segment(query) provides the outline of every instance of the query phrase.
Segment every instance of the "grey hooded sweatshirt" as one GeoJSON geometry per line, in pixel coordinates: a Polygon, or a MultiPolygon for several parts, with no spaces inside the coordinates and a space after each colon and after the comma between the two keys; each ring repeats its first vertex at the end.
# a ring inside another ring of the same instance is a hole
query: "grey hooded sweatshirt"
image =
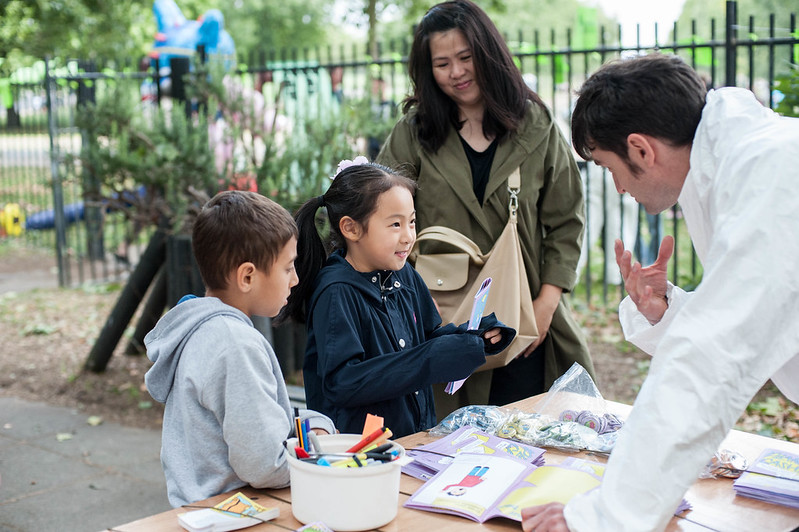
{"type": "MultiPolygon", "coordinates": [[[[146,385],[153,398],[166,404],[162,432],[161,460],[166,479],[169,502],[174,507],[198,501],[248,484],[257,488],[280,488],[289,484],[289,471],[283,441],[294,435],[293,414],[282,373],[272,347],[244,313],[211,296],[184,301],[169,311],[145,338],[148,356],[154,364],[145,376],[146,385]]],[[[300,417],[309,418],[311,427],[336,432],[332,421],[324,415],[303,409],[300,417]]]]}

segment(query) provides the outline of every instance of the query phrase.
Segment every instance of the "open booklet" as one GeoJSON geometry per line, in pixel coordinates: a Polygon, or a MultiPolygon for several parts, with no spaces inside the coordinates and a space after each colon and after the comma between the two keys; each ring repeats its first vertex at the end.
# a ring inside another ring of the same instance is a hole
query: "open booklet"
{"type": "Polygon", "coordinates": [[[733,487],[736,494],[795,508],[799,508],[799,455],[775,449],[765,449],[753,464],[734,482],[733,487]]]}
{"type": "MultiPolygon", "coordinates": [[[[546,465],[537,467],[508,455],[498,454],[491,455],[464,453],[456,456],[452,463],[418,489],[406,503],[406,507],[461,516],[481,523],[496,517],[502,517],[521,522],[521,510],[526,507],[555,502],[566,503],[574,496],[591,491],[600,485],[605,469],[604,464],[572,457],[568,458],[558,465],[546,465]]],[[[684,500],[675,513],[679,513],[691,507],[684,500]]]]}
{"type": "Polygon", "coordinates": [[[474,427],[466,425],[456,431],[429,444],[406,450],[406,455],[414,459],[402,467],[402,472],[426,482],[442,469],[452,463],[454,456],[464,452],[489,455],[498,454],[508,454],[532,465],[543,465],[545,449],[488,434],[474,427]]]}

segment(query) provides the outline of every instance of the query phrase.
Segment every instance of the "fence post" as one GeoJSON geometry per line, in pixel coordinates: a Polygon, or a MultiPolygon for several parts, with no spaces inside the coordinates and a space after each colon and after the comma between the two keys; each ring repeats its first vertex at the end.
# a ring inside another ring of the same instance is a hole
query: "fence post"
{"type": "MultiPolygon", "coordinates": [[[[90,165],[83,165],[83,193],[85,220],[87,235],[87,250],[90,261],[104,261],[103,217],[101,208],[95,200],[100,197],[100,183],[90,165]]],[[[78,113],[84,113],[84,105],[95,103],[95,80],[86,80],[82,79],[78,81],[77,98],[77,105],[78,113]]],[[[81,129],[81,137],[82,149],[87,153],[93,141],[93,135],[86,129],[81,129]]],[[[98,71],[93,61],[78,64],[87,73],[92,73],[98,71]]]]}
{"type": "Polygon", "coordinates": [[[737,49],[737,4],[735,0],[727,0],[726,5],[726,17],[725,24],[726,28],[725,35],[725,85],[733,87],[736,86],[736,71],[737,49]]]}
{"type": "Polygon", "coordinates": [[[188,118],[191,114],[191,101],[187,98],[185,86],[184,76],[190,72],[190,61],[188,57],[178,57],[172,56],[169,62],[170,68],[171,90],[171,95],[174,102],[183,102],[185,107],[185,113],[188,118]]]}
{"type": "Polygon", "coordinates": [[[67,287],[70,282],[70,274],[67,262],[66,251],[66,223],[64,213],[64,203],[62,183],[59,172],[59,152],[56,141],[57,129],[57,119],[55,107],[58,103],[54,93],[55,80],[50,76],[49,64],[50,58],[46,56],[44,60],[45,68],[45,87],[47,107],[50,157],[53,198],[54,203],[53,207],[56,242],[56,254],[59,278],[59,287],[67,287]]]}

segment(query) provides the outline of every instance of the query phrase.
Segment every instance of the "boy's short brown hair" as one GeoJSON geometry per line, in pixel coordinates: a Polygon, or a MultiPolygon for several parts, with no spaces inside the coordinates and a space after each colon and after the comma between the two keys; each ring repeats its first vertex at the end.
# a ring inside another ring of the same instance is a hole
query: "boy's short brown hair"
{"type": "Polygon", "coordinates": [[[193,252],[207,290],[221,290],[226,288],[229,274],[244,262],[252,262],[259,270],[268,273],[283,248],[292,237],[297,237],[297,226],[287,210],[275,202],[255,192],[241,191],[225,191],[217,194],[203,207],[193,226],[192,237],[193,252]]]}

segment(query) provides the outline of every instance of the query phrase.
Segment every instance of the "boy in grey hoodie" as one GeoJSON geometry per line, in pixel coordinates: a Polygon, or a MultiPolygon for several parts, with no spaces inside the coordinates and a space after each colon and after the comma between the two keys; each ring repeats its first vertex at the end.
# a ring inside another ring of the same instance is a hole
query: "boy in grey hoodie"
{"type": "MultiPolygon", "coordinates": [[[[171,309],[145,338],[148,356],[154,363],[144,378],[152,398],[165,403],[161,456],[171,506],[178,507],[247,485],[259,488],[280,488],[289,484],[289,471],[283,441],[294,435],[293,415],[281,370],[272,347],[252,325],[251,315],[274,317],[285,304],[291,289],[298,281],[294,266],[298,230],[289,213],[276,203],[254,192],[230,191],[219,193],[204,206],[193,227],[193,251],[206,288],[206,297],[187,299],[171,309]]],[[[310,419],[311,428],[320,433],[336,432],[331,419],[311,410],[301,410],[301,417],[310,419]]]]}

